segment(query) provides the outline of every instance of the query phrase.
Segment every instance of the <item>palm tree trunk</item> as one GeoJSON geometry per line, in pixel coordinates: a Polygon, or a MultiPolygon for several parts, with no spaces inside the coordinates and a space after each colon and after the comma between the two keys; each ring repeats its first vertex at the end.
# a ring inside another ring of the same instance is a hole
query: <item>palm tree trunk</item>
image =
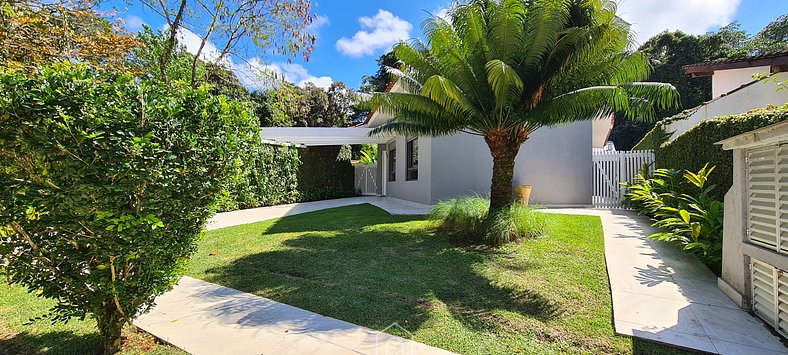
{"type": "Polygon", "coordinates": [[[517,135],[513,137],[508,134],[492,134],[484,136],[490,150],[493,160],[493,169],[490,193],[490,202],[489,215],[500,210],[513,202],[513,191],[512,186],[515,163],[515,159],[525,138],[520,139],[517,135]]]}

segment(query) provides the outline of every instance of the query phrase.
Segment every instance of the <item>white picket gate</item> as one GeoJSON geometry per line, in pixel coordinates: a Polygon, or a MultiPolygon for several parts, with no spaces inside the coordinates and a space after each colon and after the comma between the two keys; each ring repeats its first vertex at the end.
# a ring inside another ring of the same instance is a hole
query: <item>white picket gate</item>
{"type": "Polygon", "coordinates": [[[592,154],[594,171],[593,176],[593,193],[592,202],[595,208],[621,208],[625,191],[620,184],[622,182],[632,183],[638,172],[644,163],[653,165],[654,157],[653,151],[648,150],[636,151],[619,151],[599,149],[594,149],[592,154]]]}
{"type": "Polygon", "coordinates": [[[355,164],[355,183],[357,192],[362,195],[375,195],[377,192],[377,164],[366,165],[364,164],[355,164]]]}

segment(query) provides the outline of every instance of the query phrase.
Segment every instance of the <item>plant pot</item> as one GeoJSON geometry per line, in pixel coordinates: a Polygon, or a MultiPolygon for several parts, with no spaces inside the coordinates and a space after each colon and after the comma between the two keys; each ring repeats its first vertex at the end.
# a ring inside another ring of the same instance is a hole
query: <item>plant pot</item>
{"type": "Polygon", "coordinates": [[[515,185],[514,188],[515,200],[527,206],[528,204],[532,187],[531,185],[515,185]]]}

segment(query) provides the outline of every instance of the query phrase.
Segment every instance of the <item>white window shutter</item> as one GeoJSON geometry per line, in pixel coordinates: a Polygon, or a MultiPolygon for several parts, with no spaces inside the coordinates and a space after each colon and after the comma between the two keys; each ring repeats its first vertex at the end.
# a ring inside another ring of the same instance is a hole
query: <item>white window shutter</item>
{"type": "Polygon", "coordinates": [[[751,259],[751,275],[752,309],[757,315],[773,327],[784,336],[788,336],[788,274],[768,264],[755,259],[751,259]]]}
{"type": "MultiPolygon", "coordinates": [[[[777,158],[779,148],[775,146],[765,147],[747,150],[748,198],[748,238],[751,243],[779,251],[788,252],[788,243],[781,245],[778,215],[779,203],[779,191],[776,187],[778,181],[777,158]]],[[[788,164],[788,158],[785,163],[788,164]]]]}

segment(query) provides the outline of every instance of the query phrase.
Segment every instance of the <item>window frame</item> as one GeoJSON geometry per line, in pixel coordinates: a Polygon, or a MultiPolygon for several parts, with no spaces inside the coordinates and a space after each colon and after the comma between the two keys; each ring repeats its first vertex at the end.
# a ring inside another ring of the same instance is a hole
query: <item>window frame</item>
{"type": "Polygon", "coordinates": [[[406,141],[406,181],[418,181],[418,137],[414,137],[406,141]],[[415,153],[414,150],[414,145],[415,147],[415,153]],[[415,160],[414,157],[414,152],[415,154],[415,160]]]}
{"type": "Polygon", "coordinates": [[[390,144],[386,146],[387,152],[387,182],[396,182],[396,141],[394,144],[390,144]]]}

